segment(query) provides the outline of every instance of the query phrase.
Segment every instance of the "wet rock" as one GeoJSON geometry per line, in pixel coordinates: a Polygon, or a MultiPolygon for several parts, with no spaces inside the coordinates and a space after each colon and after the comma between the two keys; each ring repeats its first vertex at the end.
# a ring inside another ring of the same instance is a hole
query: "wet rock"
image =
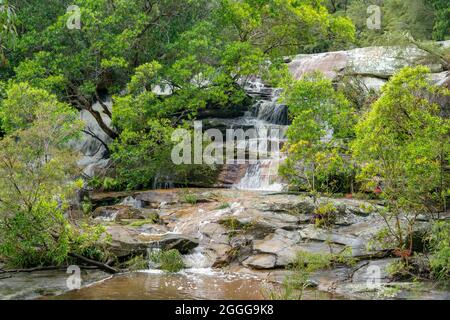
{"type": "Polygon", "coordinates": [[[163,204],[167,205],[170,204],[175,204],[179,202],[179,197],[177,193],[168,191],[147,191],[145,192],[141,192],[135,195],[135,199],[142,202],[146,206],[158,208],[163,204]]]}
{"type": "Polygon", "coordinates": [[[213,268],[220,268],[224,267],[228,265],[235,259],[238,252],[231,247],[230,245],[224,244],[213,244],[209,246],[208,245],[208,250],[211,250],[214,254],[214,261],[212,265],[213,268]]]}
{"type": "Polygon", "coordinates": [[[222,244],[227,244],[229,243],[229,239],[228,232],[224,226],[219,223],[208,223],[210,222],[203,224],[199,227],[199,231],[200,233],[203,237],[202,242],[222,244]]]}
{"type": "Polygon", "coordinates": [[[304,197],[293,195],[280,194],[278,195],[271,195],[267,197],[260,202],[254,204],[254,208],[263,211],[268,211],[284,213],[297,215],[300,214],[311,214],[314,210],[314,204],[312,199],[308,197],[304,197]]]}
{"type": "Polygon", "coordinates": [[[108,249],[115,255],[120,258],[134,255],[138,255],[145,254],[149,247],[147,243],[139,239],[140,232],[134,229],[120,226],[109,226],[106,231],[110,234],[111,238],[111,243],[108,249]]]}
{"type": "Polygon", "coordinates": [[[253,243],[253,249],[261,253],[266,253],[274,255],[276,258],[276,267],[283,267],[288,265],[292,262],[296,255],[298,251],[297,245],[301,239],[299,232],[291,232],[283,230],[277,230],[274,234],[267,237],[263,240],[255,240],[253,243]]]}
{"type": "Polygon", "coordinates": [[[257,254],[246,259],[243,263],[244,266],[255,269],[271,269],[275,268],[276,264],[276,256],[269,254],[257,254]]]}
{"type": "Polygon", "coordinates": [[[125,199],[129,197],[131,197],[135,194],[132,192],[92,192],[89,196],[90,199],[95,209],[96,208],[100,206],[114,205],[118,204],[125,199]]]}
{"type": "Polygon", "coordinates": [[[217,187],[230,187],[238,183],[244,176],[247,170],[248,164],[226,164],[221,171],[217,179],[216,186],[217,187]]]}
{"type": "Polygon", "coordinates": [[[97,220],[102,221],[112,221],[129,220],[144,219],[146,218],[142,211],[138,209],[123,205],[117,205],[115,206],[99,207],[94,211],[92,216],[97,220]]]}
{"type": "Polygon", "coordinates": [[[335,244],[347,246],[352,248],[353,254],[355,256],[366,254],[366,242],[359,238],[351,235],[338,233],[338,232],[321,229],[312,225],[300,230],[300,234],[303,239],[307,239],[315,241],[331,242],[335,244]]]}
{"type": "Polygon", "coordinates": [[[155,234],[143,233],[133,228],[121,226],[112,226],[107,227],[107,231],[111,236],[112,240],[109,248],[111,252],[120,258],[136,255],[147,254],[147,249],[158,248],[165,250],[176,249],[183,254],[189,253],[192,249],[198,246],[198,240],[183,235],[173,234],[155,234]]]}
{"type": "MultiPolygon", "coordinates": [[[[28,273],[19,273],[9,274],[8,277],[1,275],[0,286],[0,300],[19,300],[35,299],[44,296],[53,296],[62,294],[71,290],[67,285],[68,276],[71,275],[65,270],[55,270],[53,271],[39,271],[28,273]]],[[[84,287],[96,282],[110,278],[111,275],[99,270],[89,270],[81,269],[81,286],[84,287]]]]}
{"type": "Polygon", "coordinates": [[[157,237],[151,236],[147,236],[147,234],[141,234],[138,239],[147,240],[151,239],[149,246],[151,248],[159,248],[163,250],[169,250],[174,249],[178,250],[182,254],[187,254],[191,252],[195,248],[199,245],[198,240],[193,238],[182,235],[176,234],[169,234],[162,235],[157,237]]]}

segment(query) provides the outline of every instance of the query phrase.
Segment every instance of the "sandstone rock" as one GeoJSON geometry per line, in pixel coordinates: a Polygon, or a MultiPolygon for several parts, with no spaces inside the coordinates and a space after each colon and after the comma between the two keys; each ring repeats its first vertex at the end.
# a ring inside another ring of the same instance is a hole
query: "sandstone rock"
{"type": "Polygon", "coordinates": [[[97,220],[104,221],[117,221],[124,220],[141,219],[145,219],[145,215],[143,214],[141,210],[127,206],[119,205],[114,206],[100,207],[94,211],[92,216],[97,220]]]}
{"type": "MultiPolygon", "coordinates": [[[[5,278],[0,280],[0,300],[28,300],[59,295],[69,291],[67,284],[68,275],[66,270],[54,270],[50,271],[43,271],[16,273],[10,275],[11,277],[5,278]]],[[[97,282],[111,278],[111,275],[99,270],[87,270],[81,269],[82,287],[85,287],[97,282]]]]}
{"type": "MultiPolygon", "coordinates": [[[[85,110],[80,111],[80,118],[85,124],[85,132],[79,140],[75,140],[71,144],[73,148],[85,156],[79,161],[79,165],[83,170],[84,175],[91,178],[97,175],[105,174],[111,164],[107,150],[105,146],[111,143],[112,139],[102,130],[95,119],[92,114],[85,110]]],[[[111,119],[104,111],[100,103],[95,103],[92,107],[94,110],[99,112],[104,122],[107,126],[111,127],[111,119]]],[[[111,112],[112,107],[112,102],[110,99],[104,103],[111,112]]]]}
{"type": "Polygon", "coordinates": [[[188,254],[193,249],[199,245],[198,240],[193,238],[178,234],[172,234],[170,233],[162,235],[154,235],[142,233],[138,237],[138,239],[147,243],[149,248],[158,248],[163,250],[167,250],[176,249],[182,254],[188,254]]]}
{"type": "Polygon", "coordinates": [[[350,247],[351,247],[353,251],[353,255],[357,256],[362,254],[366,254],[366,243],[361,239],[357,237],[351,235],[338,233],[338,232],[321,229],[312,225],[300,230],[300,234],[303,239],[307,239],[317,241],[329,242],[350,247]]]}
{"type": "Polygon", "coordinates": [[[300,79],[306,74],[315,71],[320,71],[327,77],[333,80],[346,73],[357,76],[363,76],[373,78],[387,79],[402,68],[408,66],[415,66],[420,64],[429,67],[432,73],[436,73],[444,71],[443,64],[435,59],[428,53],[414,46],[406,47],[393,47],[376,47],[360,48],[348,51],[344,51],[314,54],[310,55],[300,55],[293,57],[288,65],[291,73],[296,79],[300,79]]]}
{"type": "Polygon", "coordinates": [[[276,256],[276,266],[281,267],[286,266],[292,262],[298,252],[298,248],[295,246],[300,242],[301,238],[299,232],[291,232],[283,230],[277,230],[274,234],[267,237],[263,240],[255,240],[253,243],[253,249],[261,253],[265,253],[270,254],[276,256]]]}
{"type": "Polygon", "coordinates": [[[135,199],[142,202],[146,206],[154,207],[158,207],[162,204],[174,204],[179,202],[179,197],[177,193],[164,190],[158,191],[147,191],[136,194],[135,199]]]}
{"type": "Polygon", "coordinates": [[[244,266],[249,267],[255,269],[272,269],[275,267],[276,263],[276,256],[269,254],[257,254],[246,259],[243,263],[244,266]]]}
{"type": "Polygon", "coordinates": [[[314,210],[314,206],[312,198],[293,195],[280,194],[278,195],[272,195],[265,197],[262,201],[254,203],[254,208],[263,211],[268,211],[285,213],[292,214],[311,214],[314,210]]]}
{"type": "Polygon", "coordinates": [[[173,234],[151,234],[139,232],[138,230],[129,227],[119,226],[112,226],[107,227],[107,231],[111,236],[112,239],[109,250],[119,258],[133,255],[146,254],[148,249],[155,248],[159,248],[164,250],[177,249],[181,254],[189,253],[194,248],[198,246],[198,240],[181,235],[173,234]]]}

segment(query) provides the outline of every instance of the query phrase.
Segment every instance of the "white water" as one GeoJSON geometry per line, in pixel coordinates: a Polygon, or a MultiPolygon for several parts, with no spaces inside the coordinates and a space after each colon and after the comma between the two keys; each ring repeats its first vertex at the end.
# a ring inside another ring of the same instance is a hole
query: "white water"
{"type": "Polygon", "coordinates": [[[288,119],[288,114],[286,106],[279,103],[281,92],[279,89],[273,89],[265,86],[260,79],[253,79],[252,81],[248,81],[244,86],[248,94],[256,100],[251,114],[247,113],[240,121],[246,124],[251,124],[255,129],[258,134],[256,141],[250,140],[245,146],[249,151],[261,149],[261,145],[269,151],[266,157],[259,156],[259,160],[248,161],[247,170],[243,178],[237,183],[233,187],[237,189],[244,190],[277,191],[282,191],[285,186],[278,175],[279,166],[286,157],[280,152],[282,145],[286,140],[285,134],[287,129],[288,119]]]}

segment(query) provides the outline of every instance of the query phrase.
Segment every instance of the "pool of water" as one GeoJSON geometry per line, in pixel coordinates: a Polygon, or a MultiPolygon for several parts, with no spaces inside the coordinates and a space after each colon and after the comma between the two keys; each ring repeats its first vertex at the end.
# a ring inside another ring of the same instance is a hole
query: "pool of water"
{"type": "MultiPolygon", "coordinates": [[[[72,291],[56,297],[48,297],[45,299],[86,300],[166,300],[170,299],[187,300],[261,300],[268,299],[270,291],[279,289],[275,285],[252,275],[219,272],[206,270],[190,270],[175,274],[167,274],[155,271],[141,272],[119,275],[104,281],[79,290],[72,291]]],[[[332,297],[323,293],[315,292],[309,292],[305,299],[332,299],[332,297]]]]}

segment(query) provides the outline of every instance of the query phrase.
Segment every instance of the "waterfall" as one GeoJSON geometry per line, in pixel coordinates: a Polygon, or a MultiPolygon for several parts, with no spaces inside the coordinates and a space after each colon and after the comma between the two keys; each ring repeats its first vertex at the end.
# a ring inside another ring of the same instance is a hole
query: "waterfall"
{"type": "MultiPolygon", "coordinates": [[[[284,155],[280,151],[282,145],[286,140],[285,134],[287,129],[288,121],[288,112],[287,107],[279,102],[281,90],[268,87],[258,78],[253,78],[242,84],[247,93],[255,100],[251,113],[246,114],[240,122],[251,124],[258,134],[256,141],[265,147],[272,146],[274,143],[279,147],[275,150],[270,149],[266,157],[260,157],[254,161],[248,161],[245,175],[233,187],[237,189],[248,190],[275,191],[281,191],[285,188],[278,174],[278,168],[284,159],[284,155]]],[[[251,153],[254,148],[253,141],[249,141],[246,146],[251,153]]]]}

